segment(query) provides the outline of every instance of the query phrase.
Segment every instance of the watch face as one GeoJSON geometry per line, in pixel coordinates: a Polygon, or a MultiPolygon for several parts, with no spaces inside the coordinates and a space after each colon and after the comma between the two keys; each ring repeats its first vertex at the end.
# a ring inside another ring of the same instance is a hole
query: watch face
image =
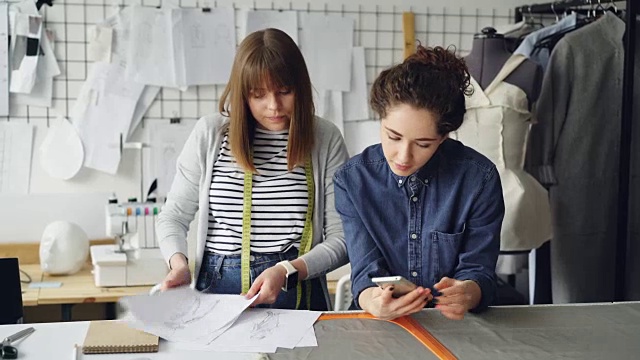
{"type": "Polygon", "coordinates": [[[298,272],[296,272],[287,276],[286,285],[287,290],[290,290],[296,287],[298,282],[298,272]]]}

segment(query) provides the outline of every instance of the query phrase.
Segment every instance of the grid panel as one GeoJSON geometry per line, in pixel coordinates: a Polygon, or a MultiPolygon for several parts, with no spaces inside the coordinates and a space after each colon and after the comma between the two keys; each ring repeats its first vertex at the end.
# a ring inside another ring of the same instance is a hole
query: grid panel
{"type": "MultiPolygon", "coordinates": [[[[429,46],[453,46],[461,57],[469,52],[474,33],[483,27],[511,22],[514,17],[512,9],[427,7],[384,5],[329,4],[319,2],[305,3],[254,1],[250,7],[233,3],[221,5],[218,1],[196,0],[172,0],[181,7],[233,6],[238,21],[240,12],[248,9],[291,10],[349,17],[355,20],[354,46],[365,46],[365,57],[367,80],[369,87],[381,70],[401,61],[403,54],[402,14],[405,10],[415,13],[415,37],[423,44],[429,46]]],[[[50,118],[60,115],[68,115],[87,75],[91,64],[87,59],[87,34],[89,28],[114,12],[114,6],[127,6],[136,4],[144,6],[160,6],[160,0],[56,0],[53,7],[43,6],[46,27],[55,31],[55,52],[63,74],[54,78],[53,109],[19,106],[12,108],[9,117],[0,118],[12,121],[30,121],[34,119],[45,119],[48,127],[50,118]]],[[[142,122],[142,126],[148,121],[180,117],[186,119],[195,119],[217,111],[219,96],[224,89],[224,85],[192,87],[185,92],[163,87],[142,122]]],[[[240,26],[236,20],[237,43],[240,43],[240,26]]]]}

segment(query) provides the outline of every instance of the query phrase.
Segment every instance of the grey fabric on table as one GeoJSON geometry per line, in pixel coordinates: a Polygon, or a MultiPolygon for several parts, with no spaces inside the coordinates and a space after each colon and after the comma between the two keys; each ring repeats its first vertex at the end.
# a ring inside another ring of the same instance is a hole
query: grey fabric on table
{"type": "Polygon", "coordinates": [[[534,306],[494,307],[479,315],[467,314],[463,321],[452,321],[445,318],[438,312],[431,310],[424,311],[412,316],[419,322],[459,359],[523,360],[530,359],[638,359],[640,355],[640,303],[620,303],[614,304],[548,306],[534,306]]]}
{"type": "Polygon", "coordinates": [[[339,319],[319,321],[314,327],[319,346],[310,348],[278,349],[277,353],[268,355],[270,360],[299,359],[311,360],[316,359],[374,359],[378,360],[413,359],[438,360],[436,356],[409,333],[397,325],[389,322],[370,319],[339,319]]]}

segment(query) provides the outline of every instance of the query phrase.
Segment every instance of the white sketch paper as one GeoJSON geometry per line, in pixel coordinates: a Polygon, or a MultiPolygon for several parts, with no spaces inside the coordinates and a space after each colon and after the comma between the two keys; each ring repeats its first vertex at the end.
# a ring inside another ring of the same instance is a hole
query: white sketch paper
{"type": "Polygon", "coordinates": [[[0,194],[28,194],[29,190],[31,170],[33,139],[34,129],[32,125],[20,122],[0,122],[0,194]]]}
{"type": "Polygon", "coordinates": [[[317,338],[315,332],[314,327],[310,327],[307,331],[303,337],[298,343],[295,347],[314,347],[318,346],[317,338]]]}
{"type": "Polygon", "coordinates": [[[216,8],[204,13],[201,9],[158,9],[135,6],[133,10],[131,37],[127,70],[127,77],[143,84],[178,88],[183,89],[192,85],[204,85],[223,84],[228,82],[235,52],[235,18],[233,8],[216,8]]]}
{"type": "Polygon", "coordinates": [[[344,136],[344,127],[343,104],[343,93],[339,91],[318,91],[313,93],[317,97],[313,100],[316,105],[316,115],[332,122],[335,124],[344,136]]]}
{"type": "MultiPolygon", "coordinates": [[[[127,7],[115,15],[108,18],[101,24],[97,26],[112,28],[112,41],[111,52],[112,64],[120,64],[126,68],[127,55],[129,50],[129,42],[131,26],[130,23],[131,21],[132,7],[127,7]]],[[[128,141],[157,96],[160,90],[159,86],[145,86],[136,104],[128,133],[125,137],[125,141],[128,141]]],[[[126,80],[134,82],[128,79],[126,80]]]]}
{"type": "Polygon", "coordinates": [[[9,116],[9,26],[8,3],[4,2],[0,4],[0,116],[9,116]]]}
{"type": "Polygon", "coordinates": [[[173,54],[174,45],[171,30],[177,24],[173,24],[172,9],[158,9],[150,7],[133,6],[131,21],[131,32],[128,53],[126,73],[127,78],[142,84],[173,87],[178,87],[173,54]]]}
{"type": "Polygon", "coordinates": [[[111,174],[116,174],[121,157],[119,144],[128,134],[136,105],[145,85],[125,80],[124,75],[124,68],[116,64],[97,62],[93,65],[70,114],[70,119],[78,131],[83,142],[85,153],[84,166],[111,174]]]}
{"type": "Polygon", "coordinates": [[[153,295],[142,295],[127,297],[121,300],[135,320],[131,325],[137,328],[171,341],[194,343],[203,345],[210,343],[233,323],[238,317],[257,297],[247,299],[241,295],[231,295],[205,294],[188,287],[184,287],[163,292],[153,295]]]}
{"type": "Polygon", "coordinates": [[[160,87],[150,85],[145,87],[136,105],[127,138],[128,141],[132,135],[140,123],[141,123],[142,119],[150,107],[160,91],[160,87]]]}
{"type": "Polygon", "coordinates": [[[40,165],[50,177],[58,179],[68,180],[77,174],[83,165],[84,153],[82,142],[76,130],[68,120],[63,117],[58,117],[51,126],[40,146],[40,165]]]}
{"type": "Polygon", "coordinates": [[[107,26],[103,26],[99,24],[90,28],[89,31],[88,37],[87,56],[89,61],[100,61],[108,63],[111,62],[111,58],[113,38],[113,29],[107,26]]]}
{"type": "Polygon", "coordinates": [[[351,64],[353,43],[354,19],[338,16],[309,13],[300,13],[301,27],[302,28],[300,45],[309,70],[312,83],[316,88],[326,90],[351,91],[351,64]]]}
{"type": "Polygon", "coordinates": [[[176,173],[176,165],[177,159],[197,120],[183,120],[177,124],[170,124],[169,122],[151,121],[147,122],[145,128],[148,129],[148,139],[147,143],[150,144],[150,153],[151,155],[149,173],[146,179],[157,179],[158,189],[157,188],[158,195],[164,196],[168,193],[176,173]]]}
{"type": "Polygon", "coordinates": [[[354,47],[352,55],[351,90],[343,93],[344,119],[346,121],[366,120],[370,119],[369,113],[368,96],[368,90],[366,80],[365,51],[363,47],[354,47]]]}
{"type": "Polygon", "coordinates": [[[177,83],[182,86],[224,84],[228,82],[236,49],[235,32],[234,10],[230,8],[213,8],[204,13],[201,9],[178,9],[172,11],[175,26],[172,30],[173,41],[175,45],[174,49],[175,69],[177,76],[177,83]]]}
{"type": "Polygon", "coordinates": [[[275,309],[254,308],[245,310],[233,324],[221,335],[208,345],[187,344],[181,343],[175,345],[184,349],[235,352],[257,352],[270,353],[275,352],[278,347],[292,349],[300,344],[304,346],[314,346],[315,334],[313,330],[313,325],[321,314],[321,312],[275,309]]]}
{"type": "Polygon", "coordinates": [[[46,29],[42,38],[41,44],[43,52],[42,57],[38,63],[35,83],[30,94],[14,93],[11,96],[11,104],[44,107],[51,107],[53,96],[53,78],[62,74],[54,54],[55,35],[52,30],[46,29]]]}
{"type": "Polygon", "coordinates": [[[11,49],[11,69],[10,92],[15,93],[30,93],[35,83],[36,79],[37,67],[39,59],[39,52],[42,29],[42,17],[39,15],[34,15],[22,13],[13,13],[10,19],[13,19],[11,49]]]}
{"type": "Polygon", "coordinates": [[[246,23],[246,32],[245,36],[253,32],[269,28],[275,28],[283,31],[288,35],[298,44],[298,30],[297,11],[279,11],[259,10],[257,11],[251,11],[247,12],[246,23]]]}

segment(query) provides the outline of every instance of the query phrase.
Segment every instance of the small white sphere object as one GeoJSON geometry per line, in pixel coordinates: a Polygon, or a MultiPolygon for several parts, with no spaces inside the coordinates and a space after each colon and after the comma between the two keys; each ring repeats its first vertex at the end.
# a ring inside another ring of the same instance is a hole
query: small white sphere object
{"type": "Polygon", "coordinates": [[[39,251],[41,268],[43,272],[54,275],[69,275],[77,272],[81,269],[87,258],[89,253],[89,240],[85,231],[77,225],[73,223],[65,221],[55,221],[46,226],[41,239],[39,251]]]}

